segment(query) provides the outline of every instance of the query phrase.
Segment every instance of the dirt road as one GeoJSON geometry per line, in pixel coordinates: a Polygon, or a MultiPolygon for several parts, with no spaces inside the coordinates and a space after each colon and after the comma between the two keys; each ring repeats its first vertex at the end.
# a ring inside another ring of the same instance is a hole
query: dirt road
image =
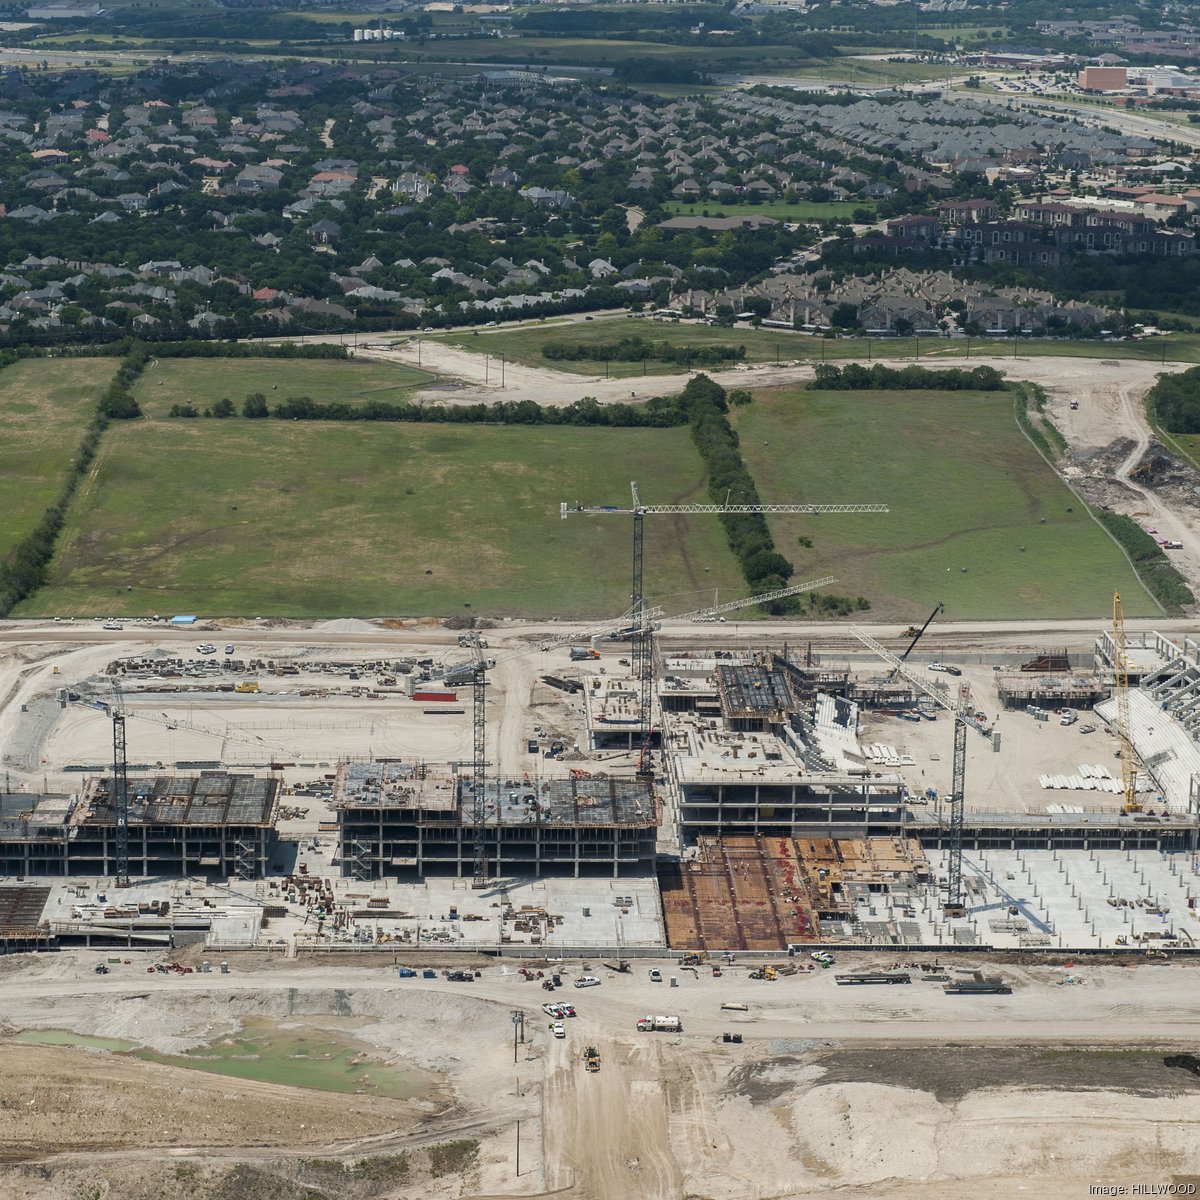
{"type": "MultiPolygon", "coordinates": [[[[1089,501],[1105,505],[1157,528],[1161,537],[1184,543],[1172,558],[1194,592],[1200,596],[1200,500],[1183,485],[1170,491],[1144,486],[1134,478],[1154,444],[1141,402],[1158,373],[1188,364],[1064,357],[965,358],[940,356],[932,360],[937,366],[970,368],[985,362],[1002,370],[1009,379],[1031,381],[1046,389],[1048,414],[1071,448],[1061,472],[1089,501]],[[1121,453],[1121,462],[1113,463],[1113,454],[1121,453]]],[[[482,354],[435,342],[410,340],[389,352],[359,351],[381,361],[417,362],[453,381],[456,386],[425,389],[416,396],[427,402],[459,404],[529,399],[545,406],[565,406],[589,395],[602,403],[642,400],[680,392],[694,372],[616,380],[572,374],[543,367],[507,364],[501,372],[495,354],[482,354]]],[[[752,364],[709,374],[724,387],[754,389],[795,386],[813,379],[812,364],[792,362],[780,364],[752,364]]],[[[912,360],[877,359],[888,366],[909,366],[912,360]]],[[[1192,478],[1200,488],[1200,473],[1187,468],[1184,485],[1192,478]]]]}
{"type": "MultiPolygon", "coordinates": [[[[0,1165],[0,1195],[33,1200],[72,1200],[84,1175],[119,1190],[133,1181],[170,1200],[181,1163],[191,1200],[290,1194],[407,1200],[415,1197],[558,1195],[578,1200],[682,1200],[689,1195],[745,1200],[838,1193],[907,1198],[920,1178],[939,1195],[999,1195],[1004,1180],[1046,1180],[1045,1195],[1083,1179],[1160,1182],[1200,1169],[1200,1080],[1164,1066],[1160,1046],[1200,1049],[1192,967],[1075,967],[1080,983],[1064,989],[1061,969],[998,964],[1015,989],[1010,997],[951,998],[921,981],[902,989],[839,989],[828,971],[754,984],[735,966],[720,979],[682,976],[678,989],[649,981],[644,963],[625,976],[602,971],[602,987],[566,992],[579,1011],[561,1039],[551,1037],[539,1009],[544,992],[495,966],[470,986],[441,980],[396,982],[390,965],[234,957],[231,976],[146,976],[142,960],[100,979],[90,975],[96,955],[79,952],[46,959],[0,960],[0,1007],[9,1028],[50,1027],[172,1045],[181,1037],[205,1038],[246,1018],[319,1024],[335,1011],[361,1039],[443,1079],[444,1098],[426,1112],[369,1097],[323,1095],[70,1049],[0,1044],[6,1081],[0,1157],[41,1148],[51,1156],[35,1169],[0,1165]],[[374,1190],[359,1190],[346,1165],[367,1154],[384,1169],[406,1152],[408,1176],[374,1190]],[[439,1175],[420,1157],[434,1142],[457,1138],[478,1146],[452,1175],[439,1175]],[[636,1017],[657,1010],[681,1015],[683,1034],[637,1033],[636,1017]],[[514,1064],[510,1011],[526,1011],[526,1043],[514,1064]],[[1158,1176],[1144,1180],[1140,1146],[1155,1145],[1158,1176]],[[588,1044],[600,1051],[601,1071],[585,1072],[580,1057],[588,1044]],[[515,1120],[521,1120],[522,1174],[515,1172],[515,1120]],[[320,1106],[318,1133],[308,1134],[307,1103],[320,1106]],[[720,1011],[722,1002],[748,1003],[747,1012],[720,1011]],[[721,1041],[729,1029],[743,1034],[739,1046],[721,1041]]],[[[885,965],[879,957],[839,956],[839,968],[885,965]]]]}

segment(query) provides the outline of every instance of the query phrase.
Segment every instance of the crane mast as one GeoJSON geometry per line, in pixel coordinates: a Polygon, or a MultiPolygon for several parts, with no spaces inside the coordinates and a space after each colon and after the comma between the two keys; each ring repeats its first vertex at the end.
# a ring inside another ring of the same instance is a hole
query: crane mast
{"type": "Polygon", "coordinates": [[[650,774],[650,745],[652,733],[653,659],[653,638],[644,621],[644,518],[649,515],[838,514],[889,513],[888,506],[881,504],[673,504],[648,505],[641,503],[637,481],[630,483],[632,502],[631,507],[560,503],[560,518],[564,520],[573,515],[633,516],[633,549],[631,605],[635,627],[631,652],[631,666],[639,700],[639,774],[650,774]]]}
{"type": "MultiPolygon", "coordinates": [[[[486,804],[485,800],[486,734],[486,671],[498,663],[606,633],[628,628],[633,613],[627,612],[618,620],[587,630],[558,635],[502,655],[493,661],[484,658],[478,634],[472,633],[468,645],[473,657],[468,665],[456,664],[444,671],[444,678],[467,682],[463,672],[468,670],[472,696],[473,753],[471,763],[472,796],[471,817],[473,836],[473,888],[486,886],[486,804]]],[[[794,595],[836,582],[834,576],[794,585],[768,593],[747,597],[708,609],[695,610],[670,619],[678,621],[695,620],[794,595]]],[[[650,644],[651,653],[655,618],[662,616],[662,608],[644,606],[634,633],[635,639],[644,637],[650,644]]]]}
{"type": "Polygon", "coordinates": [[[1123,811],[1128,814],[1141,812],[1141,805],[1137,798],[1136,766],[1131,738],[1131,724],[1128,673],[1128,657],[1124,626],[1123,607],[1119,593],[1114,593],[1113,604],[1112,631],[1114,666],[1114,688],[1117,704],[1117,731],[1120,744],[1123,799],[1123,811]]]}
{"type": "Polygon", "coordinates": [[[990,729],[971,712],[969,687],[960,687],[957,701],[952,700],[933,687],[902,660],[860,628],[850,625],[849,632],[881,658],[891,664],[893,677],[898,674],[954,717],[954,738],[949,823],[949,856],[945,910],[948,915],[962,915],[965,911],[965,895],[962,879],[962,864],[966,753],[966,732],[968,727],[985,736],[990,735],[990,729]]]}

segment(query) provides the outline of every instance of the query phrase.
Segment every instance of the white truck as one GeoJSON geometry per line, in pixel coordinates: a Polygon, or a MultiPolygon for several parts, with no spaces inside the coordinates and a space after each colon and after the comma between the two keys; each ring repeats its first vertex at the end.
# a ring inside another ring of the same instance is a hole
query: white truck
{"type": "Polygon", "coordinates": [[[682,1027],[681,1019],[677,1016],[663,1015],[648,1015],[637,1019],[637,1031],[642,1032],[653,1031],[682,1032],[682,1027]]]}

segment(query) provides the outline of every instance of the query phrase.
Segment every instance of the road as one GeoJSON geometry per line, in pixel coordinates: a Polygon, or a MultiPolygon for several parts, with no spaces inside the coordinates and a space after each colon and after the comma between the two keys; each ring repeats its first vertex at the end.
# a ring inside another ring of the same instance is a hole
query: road
{"type": "MultiPolygon", "coordinates": [[[[190,653],[205,634],[158,625],[131,626],[119,632],[40,622],[0,621],[0,646],[56,646],[73,650],[85,646],[111,645],[114,652],[132,652],[154,646],[190,653]]],[[[220,635],[234,638],[245,646],[336,647],[375,649],[404,646],[457,648],[457,631],[424,624],[402,629],[381,628],[370,632],[331,632],[297,622],[283,628],[222,627],[216,622],[220,635]]],[[[1094,639],[1103,614],[1094,619],[1008,620],[945,622],[931,628],[924,640],[930,644],[977,645],[996,648],[1042,644],[1048,637],[1057,645],[1086,646],[1094,639]]],[[[660,639],[706,643],[717,641],[789,638],[825,645],[854,644],[856,640],[842,625],[825,622],[761,620],[715,623],[674,623],[667,619],[661,623],[660,639]]],[[[560,636],[574,629],[583,631],[592,627],[586,623],[510,621],[487,631],[493,649],[500,638],[517,648],[523,640],[560,636]]],[[[1130,618],[1128,631],[1193,632],[1196,623],[1188,618],[1130,618]]],[[[867,633],[884,640],[900,638],[907,624],[862,624],[867,633]]]]}
{"type": "Polygon", "coordinates": [[[1005,109],[1014,104],[1019,107],[1075,117],[1092,126],[1106,126],[1128,134],[1153,138],[1160,141],[1171,141],[1200,148],[1200,127],[1185,126],[1136,115],[1126,110],[1100,109],[1090,105],[1042,96],[996,95],[973,90],[964,90],[954,93],[957,97],[1005,109]]]}

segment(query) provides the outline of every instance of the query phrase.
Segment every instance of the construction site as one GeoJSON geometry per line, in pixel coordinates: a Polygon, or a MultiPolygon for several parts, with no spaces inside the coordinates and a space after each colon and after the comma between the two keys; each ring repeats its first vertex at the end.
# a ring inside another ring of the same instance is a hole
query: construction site
{"type": "MultiPolygon", "coordinates": [[[[540,634],[517,627],[455,632],[439,627],[353,635],[369,643],[330,654],[322,637],[256,644],[250,632],[224,656],[190,655],[152,629],[133,653],[114,656],[104,644],[39,655],[0,716],[8,788],[0,799],[0,868],[14,884],[46,878],[89,879],[95,889],[223,885],[276,910],[283,877],[334,880],[305,894],[305,909],[323,913],[303,942],[364,944],[355,913],[374,912],[372,945],[403,936],[385,914],[456,917],[455,943],[500,951],[513,944],[483,895],[546,885],[553,899],[533,907],[560,915],[585,909],[583,882],[609,880],[600,911],[639,889],[637,908],[657,919],[637,936],[678,951],[789,952],[811,945],[1138,947],[1148,938],[1121,903],[1083,906],[1084,881],[1057,888],[1078,854],[1102,865],[1123,854],[1145,886],[1138,911],[1164,914],[1153,940],[1186,951],[1193,937],[1200,759],[1190,728],[1200,717],[1200,652],[1148,629],[1126,637],[1118,605],[1112,622],[1073,650],[977,649],[944,664],[919,628],[880,638],[856,628],[801,654],[785,642],[723,643],[705,611],[682,624],[621,619],[590,629],[540,634]],[[444,886],[453,898],[434,906],[423,889],[444,886]]],[[[545,921],[544,944],[603,945],[602,926],[545,921]]],[[[29,918],[17,931],[28,937],[44,920],[29,918]]]]}
{"type": "Polygon", "coordinates": [[[101,1185],[204,1200],[308,1193],[368,1200],[562,1194],[581,1200],[827,1194],[830,1186],[910,1200],[914,1153],[950,1181],[1061,1178],[1045,1139],[1070,1121],[1073,1159],[1099,1175],[1151,1137],[1175,1180],[1193,1170],[1200,1097],[1190,1062],[1200,868],[1192,706],[1200,689],[1198,645],[1146,629],[1127,634],[1116,619],[1080,630],[1065,653],[1025,641],[840,627],[797,647],[787,627],[738,636],[702,620],[639,630],[631,617],[590,629],[413,625],[219,630],[234,652],[201,654],[161,627],[72,640],[50,628],[4,652],[8,698],[0,714],[6,788],[0,802],[0,1048],[12,1085],[0,1185],[41,1200],[69,1200],[101,1185]],[[962,1119],[977,1123],[970,1157],[953,1149],[962,1119]]]}

